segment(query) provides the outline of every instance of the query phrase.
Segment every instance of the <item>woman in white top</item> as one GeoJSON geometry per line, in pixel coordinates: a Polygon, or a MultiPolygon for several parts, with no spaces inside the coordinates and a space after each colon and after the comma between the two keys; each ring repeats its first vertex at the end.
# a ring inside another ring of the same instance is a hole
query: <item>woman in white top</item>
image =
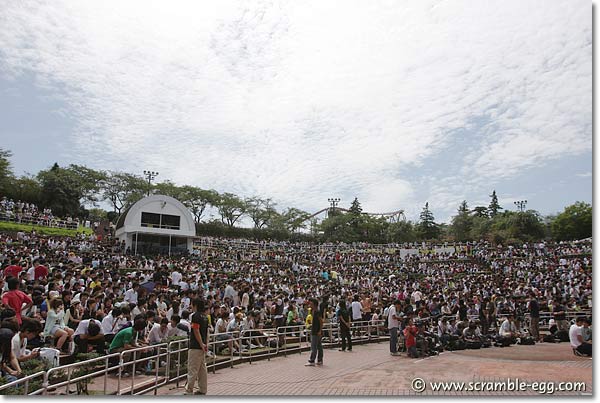
{"type": "Polygon", "coordinates": [[[56,348],[60,350],[66,341],[72,338],[74,331],[65,325],[64,320],[64,315],[65,315],[63,302],[59,299],[55,299],[50,302],[50,308],[47,315],[43,336],[53,336],[56,341],[56,348]]]}

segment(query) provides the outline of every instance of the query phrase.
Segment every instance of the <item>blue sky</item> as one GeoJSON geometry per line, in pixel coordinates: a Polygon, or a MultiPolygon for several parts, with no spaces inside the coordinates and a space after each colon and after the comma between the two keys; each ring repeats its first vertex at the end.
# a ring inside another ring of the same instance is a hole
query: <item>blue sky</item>
{"type": "Polygon", "coordinates": [[[491,191],[495,189],[504,208],[514,209],[514,200],[528,200],[528,207],[545,214],[556,213],[577,200],[592,202],[592,3],[581,1],[349,1],[342,4],[322,1],[182,2],[178,7],[159,1],[118,2],[32,1],[7,0],[0,11],[0,147],[13,151],[12,166],[17,174],[38,172],[56,161],[63,165],[77,162],[93,168],[139,172],[149,168],[160,172],[159,179],[239,194],[274,198],[280,209],[291,205],[312,212],[327,206],[327,197],[339,197],[345,207],[357,196],[367,212],[403,210],[414,220],[427,200],[439,222],[448,220],[464,198],[472,206],[488,204],[491,191]]]}

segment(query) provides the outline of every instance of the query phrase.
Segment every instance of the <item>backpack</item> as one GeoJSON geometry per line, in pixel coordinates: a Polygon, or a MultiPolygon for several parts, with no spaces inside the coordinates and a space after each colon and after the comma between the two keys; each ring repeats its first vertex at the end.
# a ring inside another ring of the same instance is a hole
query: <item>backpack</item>
{"type": "Polygon", "coordinates": [[[469,349],[479,349],[482,347],[482,343],[479,341],[467,341],[466,344],[466,348],[469,349]]]}
{"type": "Polygon", "coordinates": [[[561,342],[568,342],[570,341],[568,331],[564,330],[561,330],[556,332],[555,337],[561,342]]]}
{"type": "Polygon", "coordinates": [[[523,345],[535,345],[535,339],[534,341],[533,337],[527,336],[525,337],[521,337],[518,344],[523,345]]]}

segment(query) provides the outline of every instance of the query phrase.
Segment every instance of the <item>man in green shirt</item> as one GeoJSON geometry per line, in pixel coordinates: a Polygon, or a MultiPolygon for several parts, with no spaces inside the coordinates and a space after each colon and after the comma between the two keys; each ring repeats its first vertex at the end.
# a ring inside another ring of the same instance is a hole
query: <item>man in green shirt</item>
{"type": "Polygon", "coordinates": [[[139,346],[137,342],[138,335],[142,333],[146,327],[146,323],[144,319],[139,319],[135,321],[134,326],[123,329],[117,333],[110,344],[109,353],[114,353],[135,348],[139,346]]]}

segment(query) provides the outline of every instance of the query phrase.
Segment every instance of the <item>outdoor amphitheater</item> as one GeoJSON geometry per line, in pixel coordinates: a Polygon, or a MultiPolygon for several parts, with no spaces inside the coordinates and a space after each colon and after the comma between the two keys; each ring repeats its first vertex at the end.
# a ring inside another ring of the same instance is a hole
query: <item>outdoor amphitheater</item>
{"type": "MultiPolygon", "coordinates": [[[[576,352],[568,335],[579,318],[585,318],[587,330],[591,321],[591,239],[576,242],[540,243],[505,248],[484,242],[459,244],[372,244],[257,242],[244,239],[201,237],[194,242],[194,254],[152,258],[123,252],[124,244],[117,239],[82,234],[71,238],[47,237],[21,232],[0,235],[5,252],[26,246],[57,251],[65,260],[51,271],[55,282],[72,285],[61,291],[50,291],[46,302],[61,298],[76,312],[83,300],[88,306],[80,312],[87,316],[93,308],[103,336],[100,342],[81,345],[81,325],[73,326],[76,333],[60,348],[58,339],[45,332],[28,337],[28,347],[52,353],[21,362],[22,375],[0,386],[1,395],[184,395],[188,375],[189,321],[190,301],[199,296],[205,300],[210,322],[205,359],[209,395],[445,395],[588,395],[592,393],[592,358],[576,352]],[[311,297],[318,299],[322,315],[322,341],[325,358],[316,366],[305,366],[311,352],[311,313],[308,302],[311,297]],[[133,317],[144,322],[137,341],[114,352],[115,334],[109,334],[121,317],[124,331],[133,317]],[[352,317],[348,333],[351,345],[342,352],[343,316],[352,317]],[[513,341],[501,337],[504,322],[516,324],[513,341]],[[391,308],[400,316],[398,335],[392,340],[391,308]],[[407,329],[415,327],[415,356],[410,350],[407,329]],[[477,344],[465,333],[471,327],[476,330],[477,344]],[[278,305],[286,319],[278,322],[278,305]],[[93,283],[89,292],[81,285],[93,283]],[[348,312],[340,312],[347,302],[348,312]],[[78,259],[87,258],[89,265],[78,259]]],[[[24,287],[35,302],[31,308],[23,311],[22,322],[42,320],[35,305],[45,301],[35,289],[46,281],[44,269],[37,278],[37,267],[50,262],[34,262],[33,281],[24,287]]],[[[3,266],[7,279],[16,264],[3,266]]]]}

